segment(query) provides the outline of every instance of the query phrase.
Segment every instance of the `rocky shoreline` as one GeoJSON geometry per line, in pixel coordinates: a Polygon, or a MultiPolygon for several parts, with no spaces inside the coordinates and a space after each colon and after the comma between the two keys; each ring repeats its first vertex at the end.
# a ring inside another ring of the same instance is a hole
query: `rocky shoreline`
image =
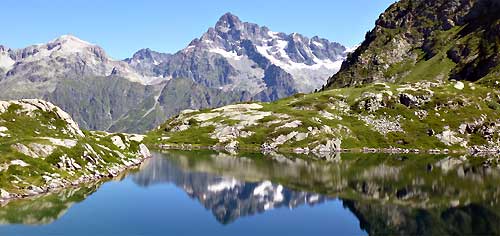
{"type": "Polygon", "coordinates": [[[274,152],[285,153],[302,154],[306,155],[311,154],[321,157],[327,154],[344,153],[374,153],[397,154],[430,154],[434,155],[445,154],[466,154],[474,156],[489,156],[500,155],[500,148],[475,147],[465,150],[434,149],[425,150],[417,149],[393,148],[370,148],[366,147],[360,148],[352,148],[348,149],[346,148],[329,151],[313,152],[307,149],[298,148],[292,149],[287,149],[271,150],[252,148],[235,148],[229,149],[222,146],[201,146],[189,144],[174,145],[172,144],[161,144],[156,146],[161,150],[209,150],[233,152],[242,151],[252,151],[264,153],[274,152]]]}
{"type": "Polygon", "coordinates": [[[0,204],[5,204],[13,200],[25,199],[35,197],[41,195],[53,193],[59,191],[66,188],[77,187],[82,185],[96,182],[114,178],[130,170],[137,168],[146,160],[152,157],[149,151],[144,150],[137,156],[143,156],[138,161],[131,164],[125,165],[121,165],[115,168],[107,174],[97,174],[90,176],[84,175],[77,179],[73,181],[65,180],[67,179],[58,178],[57,175],[51,180],[51,184],[47,184],[41,187],[35,186],[31,186],[26,189],[25,193],[21,194],[15,193],[9,193],[2,189],[0,189],[0,204]]]}

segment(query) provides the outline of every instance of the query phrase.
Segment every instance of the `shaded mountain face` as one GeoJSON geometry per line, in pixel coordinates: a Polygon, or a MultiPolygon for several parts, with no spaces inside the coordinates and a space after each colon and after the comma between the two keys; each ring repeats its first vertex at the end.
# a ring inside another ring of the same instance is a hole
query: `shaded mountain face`
{"type": "Polygon", "coordinates": [[[82,79],[73,79],[69,78],[60,80],[53,91],[44,95],[43,98],[57,104],[61,104],[60,107],[73,115],[74,119],[83,127],[94,130],[104,130],[139,133],[151,129],[168,117],[172,116],[187,108],[196,109],[219,106],[233,102],[239,102],[248,100],[250,96],[243,92],[224,91],[208,88],[188,79],[179,79],[171,80],[155,85],[145,85],[128,81],[122,77],[114,76],[106,77],[89,77],[82,79]]]}
{"type": "Polygon", "coordinates": [[[307,92],[321,87],[329,76],[338,70],[341,61],[345,56],[345,46],[317,37],[309,38],[296,34],[275,33],[264,27],[240,21],[235,15],[226,14],[200,38],[194,40],[184,49],[174,54],[159,53],[148,49],[143,49],[137,52],[130,58],[120,61],[111,59],[101,47],[82,40],[70,35],[64,35],[45,44],[34,45],[21,49],[11,49],[0,45],[0,99],[38,98],[48,100],[68,111],[83,128],[127,132],[143,132],[153,128],[170,117],[185,109],[200,109],[226,105],[232,103],[253,100],[270,101],[289,96],[298,92],[307,92]]]}
{"type": "Polygon", "coordinates": [[[329,87],[340,87],[351,86],[375,82],[397,82],[427,80],[445,80],[449,79],[475,81],[481,80],[486,81],[497,77],[500,73],[500,0],[402,0],[389,7],[379,18],[374,29],[367,33],[365,41],[354,53],[350,54],[339,72],[330,79],[328,83],[329,87]]]}
{"type": "Polygon", "coordinates": [[[298,92],[310,92],[321,87],[329,76],[337,71],[346,54],[346,48],[339,44],[318,37],[308,38],[296,33],[289,34],[274,32],[265,27],[250,23],[244,22],[234,15],[227,13],[221,17],[217,23],[199,38],[193,40],[187,47],[173,55],[162,54],[146,49],[141,50],[125,61],[141,73],[147,75],[168,78],[190,78],[198,83],[211,88],[217,88],[227,91],[241,90],[249,92],[255,99],[265,101],[274,100],[288,96],[298,92]]]}

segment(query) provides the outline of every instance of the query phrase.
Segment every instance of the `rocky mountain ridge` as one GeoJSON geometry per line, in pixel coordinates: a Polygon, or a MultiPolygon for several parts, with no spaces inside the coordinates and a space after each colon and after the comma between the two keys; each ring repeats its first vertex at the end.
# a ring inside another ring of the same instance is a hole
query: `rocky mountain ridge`
{"type": "Polygon", "coordinates": [[[345,58],[347,49],[341,45],[316,36],[310,39],[297,33],[289,34],[274,32],[265,27],[255,24],[241,21],[238,17],[230,13],[226,13],[218,21],[215,26],[211,28],[199,38],[195,39],[184,49],[172,55],[159,53],[147,49],[141,50],[125,61],[144,74],[166,77],[179,78],[177,77],[190,78],[199,83],[212,88],[220,88],[226,91],[238,90],[247,91],[257,99],[267,101],[285,97],[297,92],[309,92],[319,88],[326,82],[325,78],[339,70],[341,61],[345,58]]]}
{"type": "Polygon", "coordinates": [[[396,82],[427,80],[433,81],[440,80],[461,80],[486,82],[493,79],[497,79],[500,74],[500,27],[500,3],[496,0],[436,0],[402,0],[390,6],[380,17],[376,22],[375,28],[366,34],[365,40],[358,49],[347,58],[339,72],[329,79],[328,87],[340,87],[353,86],[377,82],[396,82]]]}
{"type": "Polygon", "coordinates": [[[152,80],[160,78],[142,76],[137,73],[124,62],[114,60],[109,57],[101,47],[82,40],[72,35],[63,35],[45,44],[39,44],[20,49],[9,49],[2,46],[0,50],[1,55],[0,64],[2,68],[6,73],[5,77],[9,80],[17,80],[26,79],[32,82],[52,80],[67,77],[74,77],[107,76],[114,75],[121,76],[128,79],[133,82],[137,82],[145,84],[156,83],[152,80]]]}

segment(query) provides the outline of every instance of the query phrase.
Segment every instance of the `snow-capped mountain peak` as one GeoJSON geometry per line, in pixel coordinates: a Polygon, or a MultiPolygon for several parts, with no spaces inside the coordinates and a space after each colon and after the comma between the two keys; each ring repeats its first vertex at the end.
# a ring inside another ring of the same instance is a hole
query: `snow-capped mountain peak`
{"type": "Polygon", "coordinates": [[[57,52],[58,55],[69,55],[77,53],[87,53],[85,52],[93,53],[93,49],[104,52],[101,48],[97,46],[86,41],[80,39],[72,35],[63,35],[49,42],[45,45],[42,46],[51,52],[57,52]]]}
{"type": "Polygon", "coordinates": [[[84,48],[88,47],[95,46],[95,45],[76,37],[76,36],[68,34],[69,35],[63,35],[49,42],[49,44],[59,44],[67,46],[72,46],[76,48],[84,48]]]}
{"type": "Polygon", "coordinates": [[[186,77],[210,87],[226,90],[237,90],[248,91],[259,100],[272,100],[291,95],[297,92],[309,92],[321,87],[331,75],[338,71],[343,60],[346,56],[346,48],[339,44],[317,36],[309,38],[297,33],[288,34],[272,31],[267,27],[243,21],[229,12],[219,18],[214,27],[209,28],[201,37],[193,40],[187,47],[168,58],[161,63],[151,64],[155,61],[150,60],[148,66],[146,60],[140,62],[128,59],[126,61],[135,68],[146,74],[153,74],[172,77],[186,77]]]}

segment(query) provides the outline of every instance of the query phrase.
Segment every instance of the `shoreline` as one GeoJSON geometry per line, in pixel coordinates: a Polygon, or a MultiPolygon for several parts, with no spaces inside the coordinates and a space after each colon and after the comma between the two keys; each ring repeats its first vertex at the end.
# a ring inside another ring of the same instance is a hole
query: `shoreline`
{"type": "Polygon", "coordinates": [[[490,155],[500,155],[500,148],[480,148],[474,147],[467,149],[460,150],[438,149],[430,149],[426,150],[401,148],[370,148],[366,147],[360,148],[347,148],[334,150],[327,152],[314,152],[307,149],[298,148],[292,149],[284,148],[286,149],[265,150],[258,148],[238,148],[230,149],[220,146],[207,146],[188,144],[158,144],[160,145],[153,145],[160,150],[203,150],[226,151],[230,152],[245,151],[251,151],[265,154],[271,152],[295,154],[302,154],[307,155],[312,154],[316,156],[340,153],[353,153],[368,154],[372,153],[393,154],[428,154],[432,155],[447,154],[456,154],[458,155],[463,154],[475,156],[490,155]]]}
{"type": "Polygon", "coordinates": [[[150,159],[153,155],[150,154],[148,157],[141,158],[139,162],[125,167],[117,173],[109,173],[106,175],[93,176],[93,178],[80,178],[72,181],[64,180],[68,182],[56,187],[51,187],[48,185],[41,187],[37,190],[29,189],[25,194],[9,193],[10,196],[6,198],[1,196],[0,197],[0,207],[5,205],[12,201],[27,199],[33,198],[58,192],[69,188],[74,188],[82,186],[86,184],[112,180],[117,177],[127,172],[135,169],[140,167],[146,160],[150,159]]]}

